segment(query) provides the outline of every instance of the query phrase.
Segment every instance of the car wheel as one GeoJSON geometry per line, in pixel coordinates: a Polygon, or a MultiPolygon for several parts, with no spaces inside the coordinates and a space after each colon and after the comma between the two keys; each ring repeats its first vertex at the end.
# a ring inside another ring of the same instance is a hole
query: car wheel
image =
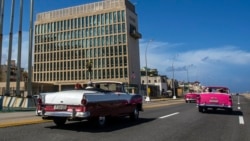
{"type": "Polygon", "coordinates": [[[53,120],[56,125],[59,126],[63,126],[65,123],[67,119],[68,118],[62,117],[55,117],[53,120]]]}
{"type": "Polygon", "coordinates": [[[228,109],[227,110],[228,113],[232,113],[234,111],[230,108],[228,109]]]}
{"type": "Polygon", "coordinates": [[[135,110],[130,114],[130,119],[133,120],[138,120],[139,118],[139,112],[137,108],[133,109],[135,110]]]}
{"type": "Polygon", "coordinates": [[[198,107],[199,112],[203,112],[202,113],[206,110],[202,107],[198,107]]]}
{"type": "Polygon", "coordinates": [[[39,116],[41,116],[41,111],[40,113],[37,109],[36,111],[36,115],[39,116]]]}

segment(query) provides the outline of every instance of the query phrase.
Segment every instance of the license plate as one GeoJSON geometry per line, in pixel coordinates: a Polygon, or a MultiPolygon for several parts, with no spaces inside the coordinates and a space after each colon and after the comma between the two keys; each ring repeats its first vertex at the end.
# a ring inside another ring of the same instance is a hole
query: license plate
{"type": "Polygon", "coordinates": [[[67,106],[65,105],[54,105],[54,109],[57,110],[66,110],[67,108],[67,106]]]}
{"type": "Polygon", "coordinates": [[[208,102],[213,103],[218,103],[218,100],[211,100],[208,102]]]}

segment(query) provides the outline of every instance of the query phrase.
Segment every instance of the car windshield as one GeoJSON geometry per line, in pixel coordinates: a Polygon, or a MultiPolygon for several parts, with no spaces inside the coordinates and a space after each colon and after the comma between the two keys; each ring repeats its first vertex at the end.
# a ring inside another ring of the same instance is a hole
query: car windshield
{"type": "Polygon", "coordinates": [[[229,89],[225,87],[207,87],[205,90],[205,92],[211,92],[224,93],[229,93],[229,89]]]}
{"type": "Polygon", "coordinates": [[[124,89],[122,84],[118,83],[95,83],[94,86],[95,87],[103,90],[115,92],[124,92],[124,89]]]}

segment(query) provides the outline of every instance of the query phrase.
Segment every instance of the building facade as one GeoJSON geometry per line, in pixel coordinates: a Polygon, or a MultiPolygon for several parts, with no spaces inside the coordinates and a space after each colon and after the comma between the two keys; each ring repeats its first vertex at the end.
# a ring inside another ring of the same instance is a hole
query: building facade
{"type": "Polygon", "coordinates": [[[139,40],[142,36],[138,31],[138,22],[137,15],[135,11],[135,6],[127,0],[105,0],[97,2],[81,5],[37,14],[35,23],[34,36],[34,51],[33,82],[42,83],[50,83],[58,86],[59,90],[67,89],[77,83],[86,84],[89,80],[94,81],[107,80],[127,82],[129,84],[135,84],[140,86],[140,75],[139,40]],[[91,72],[88,71],[88,65],[91,65],[91,72]]]}
{"type": "MultiPolygon", "coordinates": [[[[167,96],[168,86],[168,77],[165,75],[159,75],[157,69],[151,69],[144,67],[146,68],[141,69],[141,83],[143,88],[144,86],[143,90],[147,90],[146,89],[146,85],[148,85],[148,92],[150,97],[154,97],[167,96]],[[147,72],[148,76],[146,76],[146,70],[147,68],[147,72]]],[[[143,92],[146,97],[146,91],[143,91],[143,92]]]]}

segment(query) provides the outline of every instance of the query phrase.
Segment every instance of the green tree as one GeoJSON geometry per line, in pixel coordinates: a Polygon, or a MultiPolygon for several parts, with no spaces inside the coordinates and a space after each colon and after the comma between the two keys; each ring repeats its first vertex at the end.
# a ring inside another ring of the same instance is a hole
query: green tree
{"type": "Polygon", "coordinates": [[[87,61],[87,62],[86,66],[89,73],[89,78],[91,82],[91,75],[93,70],[92,69],[92,61],[87,61]]]}

